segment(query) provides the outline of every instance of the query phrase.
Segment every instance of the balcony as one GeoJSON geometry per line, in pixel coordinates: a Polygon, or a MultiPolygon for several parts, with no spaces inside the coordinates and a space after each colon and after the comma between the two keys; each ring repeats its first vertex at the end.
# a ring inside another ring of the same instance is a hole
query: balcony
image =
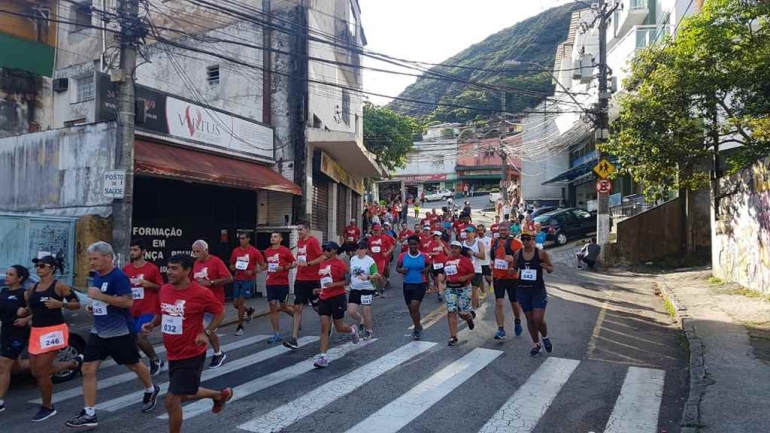
{"type": "Polygon", "coordinates": [[[626,33],[630,29],[635,26],[642,25],[649,14],[648,0],[623,0],[623,9],[618,11],[617,20],[617,26],[615,32],[615,37],[620,37],[626,33]]]}
{"type": "Polygon", "coordinates": [[[631,28],[629,32],[612,47],[608,52],[608,64],[612,71],[613,76],[617,77],[618,85],[622,87],[623,80],[627,77],[628,73],[629,64],[638,50],[648,47],[661,39],[670,32],[670,26],[644,25],[639,25],[631,28]]]}

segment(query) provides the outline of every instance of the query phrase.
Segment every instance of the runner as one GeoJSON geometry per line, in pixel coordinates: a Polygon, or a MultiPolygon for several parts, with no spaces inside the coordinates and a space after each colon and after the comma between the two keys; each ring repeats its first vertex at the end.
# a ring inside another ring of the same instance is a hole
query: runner
{"type": "Polygon", "coordinates": [[[484,248],[482,248],[483,244],[476,238],[477,232],[475,227],[471,225],[468,225],[463,232],[466,233],[466,240],[462,242],[462,246],[470,251],[470,255],[476,276],[471,280],[472,292],[472,308],[474,309],[479,308],[480,294],[480,290],[483,285],[483,278],[481,261],[486,257],[484,248]]]}
{"type": "Polygon", "coordinates": [[[195,283],[190,277],[194,258],[184,254],[173,255],[168,261],[167,268],[168,284],[163,285],[160,291],[160,314],[155,316],[153,321],[143,326],[143,331],[150,334],[155,326],[161,326],[169,367],[169,379],[168,392],[165,398],[165,405],[169,419],[169,433],[180,433],[183,421],[182,402],[211,399],[213,403],[212,412],[216,414],[221,413],[233,395],[232,388],[226,387],[220,391],[216,391],[200,387],[201,375],[205,365],[207,343],[225,317],[225,307],[218,302],[213,292],[195,283]],[[208,326],[204,328],[204,317],[207,313],[213,317],[208,326]]]}
{"type": "Polygon", "coordinates": [[[419,221],[422,227],[426,226],[430,227],[432,225],[433,219],[432,215],[430,211],[426,211],[425,213],[425,217],[419,221]]]}
{"type": "Polygon", "coordinates": [[[450,338],[448,342],[448,346],[454,346],[458,343],[457,332],[457,314],[466,321],[469,329],[473,330],[475,326],[474,322],[475,314],[471,309],[470,301],[471,291],[469,283],[476,275],[473,263],[467,256],[463,254],[463,245],[457,241],[451,242],[450,253],[444,267],[447,278],[447,288],[445,293],[447,310],[447,315],[450,334],[450,338]]]}
{"type": "Polygon", "coordinates": [[[504,314],[504,301],[506,292],[514,315],[514,331],[516,336],[520,336],[522,332],[521,319],[520,321],[521,309],[517,297],[518,273],[514,271],[513,260],[514,253],[523,248],[522,243],[510,234],[510,224],[503,222],[499,228],[500,237],[494,240],[491,247],[490,260],[493,265],[494,283],[494,289],[496,301],[495,308],[495,314],[498,330],[494,338],[501,341],[506,338],[504,325],[505,321],[504,314]]]}
{"type": "Polygon", "coordinates": [[[492,238],[495,239],[499,238],[499,234],[500,216],[495,216],[495,221],[490,227],[490,231],[492,235],[492,238]]]}
{"type": "Polygon", "coordinates": [[[486,227],[482,224],[478,224],[477,226],[478,239],[484,247],[484,258],[480,260],[482,271],[483,279],[480,294],[480,299],[485,301],[488,292],[493,294],[493,285],[492,270],[490,266],[490,253],[492,238],[486,235],[486,227]],[[486,289],[484,284],[486,284],[486,289]]]}
{"type": "Polygon", "coordinates": [[[123,267],[123,272],[129,278],[133,299],[133,303],[131,307],[131,314],[134,319],[138,347],[146,354],[149,360],[150,373],[153,377],[160,373],[164,364],[155,351],[147,336],[141,333],[141,325],[153,320],[159,309],[158,291],[164,283],[163,278],[157,266],[152,263],[145,261],[144,257],[146,248],[143,239],[135,239],[130,242],[130,258],[131,262],[123,267]]]}
{"type": "Polygon", "coordinates": [[[553,348],[548,335],[545,319],[545,311],[547,303],[547,294],[544,282],[543,271],[552,273],[554,269],[549,257],[545,251],[539,249],[534,246],[534,237],[532,232],[524,231],[520,237],[524,248],[514,253],[514,266],[519,275],[517,293],[518,300],[527,319],[528,328],[533,344],[530,355],[537,356],[543,351],[539,342],[541,335],[543,346],[549,354],[553,348]]]}
{"type": "Polygon", "coordinates": [[[419,237],[413,236],[408,239],[409,251],[400,254],[397,263],[397,272],[404,275],[403,290],[404,298],[413,322],[413,327],[412,338],[416,340],[420,340],[422,333],[422,329],[420,311],[420,305],[426,293],[426,278],[430,268],[430,261],[426,254],[422,253],[419,248],[420,244],[419,237]]]}
{"type": "MultiPolygon", "coordinates": [[[[271,326],[274,336],[267,340],[268,344],[274,344],[282,341],[280,330],[280,320],[279,313],[282,311],[288,314],[293,315],[293,310],[287,305],[289,294],[289,270],[296,266],[296,261],[290,250],[286,246],[282,245],[283,238],[282,234],[278,232],[273,232],[270,239],[271,246],[265,251],[264,256],[267,264],[266,291],[266,297],[269,304],[271,326]]],[[[297,290],[297,285],[295,282],[295,293],[297,290]]]]}
{"type": "MultiPolygon", "coordinates": [[[[193,244],[192,249],[193,255],[196,259],[193,268],[193,277],[195,282],[202,287],[209,288],[214,294],[219,303],[224,307],[225,301],[224,286],[232,282],[233,278],[224,262],[216,256],[210,255],[208,244],[203,240],[198,240],[193,244]]],[[[210,337],[214,355],[209,366],[210,369],[221,367],[227,356],[221,349],[218,335],[214,331],[210,337]]],[[[204,316],[204,327],[208,327],[210,323],[213,319],[213,315],[206,313],[204,316]]]]}
{"type": "Polygon", "coordinates": [[[401,222],[401,229],[398,234],[398,240],[401,247],[400,252],[405,252],[408,248],[408,238],[416,233],[408,229],[408,224],[405,222],[401,222]]]}
{"type": "Polygon", "coordinates": [[[456,219],[453,226],[455,233],[455,240],[461,241],[465,241],[467,238],[466,227],[470,226],[470,219],[469,215],[461,214],[460,218],[456,219]]]}
{"type": "Polygon", "coordinates": [[[348,311],[350,316],[357,321],[359,334],[362,334],[365,340],[371,339],[373,334],[373,325],[371,308],[373,296],[375,292],[375,288],[372,282],[380,277],[375,261],[368,255],[368,243],[365,241],[360,241],[357,247],[356,255],[350,258],[350,293],[348,303],[348,311]],[[360,305],[363,312],[363,317],[358,311],[360,305]]]}
{"type": "Polygon", "coordinates": [[[325,368],[329,363],[327,354],[332,322],[336,331],[342,334],[351,334],[353,343],[357,344],[360,338],[357,326],[345,324],[343,320],[346,308],[346,296],[345,292],[347,267],[337,256],[339,245],[334,242],[329,242],[323,246],[323,252],[325,259],[320,265],[318,273],[320,279],[321,287],[314,291],[319,297],[319,313],[321,321],[320,344],[320,353],[313,365],[317,368],[325,368]]]}
{"type": "Polygon", "coordinates": [[[88,309],[93,316],[94,324],[86,346],[82,370],[83,384],[84,407],[75,418],[66,422],[68,427],[94,427],[98,425],[95,409],[97,401],[97,371],[104,360],[109,356],[119,365],[123,365],[136,374],[144,389],[141,411],[146,414],[155,407],[160,387],[153,383],[149,369],[140,361],[135,332],[135,324],[130,312],[133,302],[132,290],[128,277],[113,264],[114,253],[110,244],[100,241],[90,245],[87,249],[91,268],[95,273],[92,286],[88,290],[88,296],[92,301],[88,309]]]}
{"type": "Polygon", "coordinates": [[[414,217],[415,219],[419,218],[420,206],[420,202],[419,202],[415,200],[413,205],[414,213],[414,217]]]}
{"type": "Polygon", "coordinates": [[[383,276],[384,281],[380,281],[380,296],[385,297],[385,288],[389,288],[390,282],[388,278],[389,258],[395,248],[395,247],[390,236],[382,234],[380,225],[376,224],[372,226],[372,235],[368,240],[369,248],[372,257],[377,265],[379,273],[383,276]]]}
{"type": "Polygon", "coordinates": [[[429,293],[437,293],[438,302],[443,302],[443,295],[445,291],[445,286],[446,276],[443,269],[449,249],[443,239],[442,240],[443,233],[439,231],[433,232],[433,237],[428,246],[427,250],[427,254],[429,258],[432,269],[431,274],[433,278],[435,286],[429,293]]]}
{"type": "Polygon", "coordinates": [[[265,269],[266,266],[263,255],[254,247],[250,244],[251,238],[251,233],[244,232],[239,235],[239,246],[232,251],[230,259],[230,270],[235,273],[233,285],[233,306],[238,312],[238,321],[235,335],[240,336],[244,334],[243,322],[246,317],[250,323],[255,312],[255,308],[246,306],[246,300],[252,298],[255,285],[257,273],[265,269]]]}
{"type": "Polygon", "coordinates": [[[508,221],[511,216],[511,212],[512,208],[510,202],[506,201],[503,205],[502,209],[503,216],[504,221],[508,221]]]}
{"type": "Polygon", "coordinates": [[[25,293],[27,308],[16,313],[20,319],[32,315],[29,342],[28,346],[30,369],[37,382],[37,386],[40,391],[42,403],[38,413],[32,418],[32,422],[39,422],[47,419],[57,414],[52,402],[52,384],[51,376],[56,370],[54,361],[57,357],[59,350],[69,346],[69,329],[63,318],[62,309],[75,310],[81,309],[79,299],[69,286],[54,278],[55,272],[63,273],[62,259],[50,255],[33,260],[40,281],[31,289],[25,293]]]}
{"type": "Polygon", "coordinates": [[[343,252],[347,253],[349,256],[356,255],[357,245],[361,238],[361,230],[357,226],[356,219],[354,218],[350,220],[349,225],[345,227],[344,232],[343,252]]]}
{"type": "MultiPolygon", "coordinates": [[[[310,223],[304,222],[299,224],[298,233],[296,267],[298,268],[294,285],[294,303],[292,311],[293,319],[292,337],[283,345],[294,350],[299,348],[298,341],[304,307],[309,302],[314,310],[318,312],[318,297],[315,293],[316,289],[320,288],[319,273],[319,264],[325,259],[319,240],[310,234],[310,223]]],[[[280,333],[277,337],[280,342],[280,333]]],[[[286,284],[288,285],[288,278],[286,284]]]]}

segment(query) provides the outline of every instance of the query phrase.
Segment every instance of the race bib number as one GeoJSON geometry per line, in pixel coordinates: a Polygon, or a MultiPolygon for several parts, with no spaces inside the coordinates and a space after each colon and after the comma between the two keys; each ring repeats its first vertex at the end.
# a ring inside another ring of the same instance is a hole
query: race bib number
{"type": "Polygon", "coordinates": [[[241,259],[237,260],[235,266],[237,270],[247,270],[249,262],[246,260],[239,260],[241,259]]]}
{"type": "Polygon", "coordinates": [[[40,348],[45,349],[61,346],[64,344],[64,336],[63,331],[54,331],[40,336],[39,340],[40,348]]]}
{"type": "Polygon", "coordinates": [[[183,331],[183,318],[178,316],[162,315],[162,333],[170,335],[182,335],[183,331]]]}
{"type": "Polygon", "coordinates": [[[297,257],[297,261],[300,263],[307,263],[307,256],[305,255],[298,255],[297,257]]]}
{"type": "Polygon", "coordinates": [[[495,259],[494,264],[494,268],[500,270],[507,270],[508,268],[508,263],[506,260],[502,259],[495,259]]]}
{"type": "Polygon", "coordinates": [[[444,268],[444,264],[442,263],[434,263],[433,265],[433,269],[435,270],[439,270],[444,268]]]}
{"type": "Polygon", "coordinates": [[[463,231],[463,232],[460,233],[460,238],[462,239],[466,239],[467,237],[467,233],[463,231]]]}
{"type": "Polygon", "coordinates": [[[381,247],[379,246],[372,246],[371,249],[372,252],[375,253],[380,253],[381,251],[381,247]]]}
{"type": "Polygon", "coordinates": [[[445,271],[446,275],[450,276],[457,275],[457,269],[456,265],[449,265],[445,267],[445,271]]]}
{"type": "Polygon", "coordinates": [[[92,314],[95,316],[106,316],[107,314],[107,304],[104,302],[96,300],[92,301],[92,314]]]}
{"type": "Polygon", "coordinates": [[[276,263],[269,263],[268,266],[268,272],[273,273],[277,272],[278,266],[280,266],[276,263]]]}
{"type": "Polygon", "coordinates": [[[333,283],[333,279],[334,278],[326,276],[328,277],[322,277],[320,280],[320,282],[321,286],[325,288],[333,283]]]}
{"type": "Polygon", "coordinates": [[[347,239],[348,242],[352,242],[354,241],[354,237],[350,236],[348,236],[347,239]]]}
{"type": "Polygon", "coordinates": [[[136,287],[131,289],[132,291],[132,296],[134,300],[141,300],[145,298],[145,292],[144,287],[136,287]]]}
{"type": "Polygon", "coordinates": [[[373,295],[362,295],[361,298],[361,305],[371,305],[372,303],[373,295]]]}
{"type": "Polygon", "coordinates": [[[537,277],[537,270],[535,269],[522,269],[521,272],[521,279],[527,281],[536,281],[537,277]]]}
{"type": "Polygon", "coordinates": [[[493,238],[499,238],[500,234],[499,236],[499,233],[494,233],[493,236],[493,238]]]}

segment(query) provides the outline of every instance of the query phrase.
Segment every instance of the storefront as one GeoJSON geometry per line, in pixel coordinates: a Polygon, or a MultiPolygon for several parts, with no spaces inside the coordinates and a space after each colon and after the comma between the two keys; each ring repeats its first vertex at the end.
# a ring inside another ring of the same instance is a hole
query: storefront
{"type": "Polygon", "coordinates": [[[412,175],[396,176],[390,180],[378,182],[379,196],[381,200],[389,200],[401,196],[401,190],[404,189],[407,198],[412,197],[420,197],[422,193],[429,194],[439,190],[446,189],[453,191],[455,187],[457,177],[455,173],[449,174],[412,175]]]}

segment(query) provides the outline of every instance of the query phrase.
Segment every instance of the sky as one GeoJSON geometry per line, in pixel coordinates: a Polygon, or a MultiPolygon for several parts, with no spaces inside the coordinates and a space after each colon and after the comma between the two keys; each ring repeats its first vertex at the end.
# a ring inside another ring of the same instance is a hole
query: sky
{"type": "MultiPolygon", "coordinates": [[[[573,0],[359,0],[362,12],[361,20],[368,43],[366,49],[379,53],[408,60],[439,63],[468,47],[499,31],[553,7],[568,3],[573,0]]],[[[417,78],[364,70],[364,91],[396,96],[417,78]]],[[[365,56],[363,62],[364,66],[418,73],[413,70],[406,70],[365,56]]],[[[390,99],[369,95],[371,101],[378,104],[388,103],[390,99]]]]}

